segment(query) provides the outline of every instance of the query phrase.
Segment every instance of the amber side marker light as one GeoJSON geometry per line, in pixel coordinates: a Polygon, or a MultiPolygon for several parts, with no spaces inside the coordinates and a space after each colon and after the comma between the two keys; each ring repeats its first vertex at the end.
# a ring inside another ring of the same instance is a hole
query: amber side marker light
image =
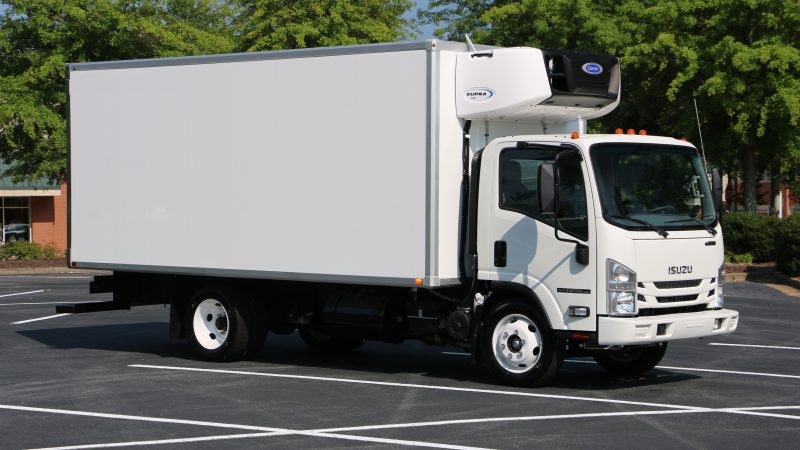
{"type": "Polygon", "coordinates": [[[415,284],[418,285],[422,285],[423,283],[423,279],[419,278],[415,279],[415,284]]]}
{"type": "Polygon", "coordinates": [[[618,135],[624,134],[624,130],[621,128],[616,128],[615,133],[616,134],[620,134],[618,135]]]}
{"type": "Polygon", "coordinates": [[[635,135],[636,133],[634,129],[628,129],[627,131],[627,135],[635,135]]]}
{"type": "Polygon", "coordinates": [[[577,139],[579,137],[579,133],[578,132],[574,132],[571,134],[571,138],[573,139],[577,139]]]}
{"type": "Polygon", "coordinates": [[[640,130],[638,134],[641,135],[647,135],[647,131],[643,129],[641,130],[640,130]]]}

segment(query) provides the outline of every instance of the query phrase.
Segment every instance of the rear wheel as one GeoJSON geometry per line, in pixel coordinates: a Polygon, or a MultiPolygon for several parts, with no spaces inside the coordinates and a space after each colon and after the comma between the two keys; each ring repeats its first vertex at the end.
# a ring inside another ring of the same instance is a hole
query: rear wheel
{"type": "Polygon", "coordinates": [[[360,347],[365,343],[365,339],[346,337],[334,336],[326,332],[313,327],[300,327],[299,332],[302,339],[308,347],[316,351],[327,353],[336,353],[352,351],[360,347]]]}
{"type": "Polygon", "coordinates": [[[190,326],[189,338],[201,359],[217,361],[233,361],[256,354],[263,345],[266,334],[266,329],[260,309],[253,304],[247,295],[240,291],[227,289],[203,289],[194,296],[189,304],[187,322],[190,326]]]}
{"type": "Polygon", "coordinates": [[[668,343],[664,342],[652,347],[644,347],[631,349],[611,350],[600,352],[594,355],[594,359],[599,365],[612,374],[624,376],[634,376],[639,375],[652,369],[660,362],[666,352],[668,343]]]}
{"type": "Polygon", "coordinates": [[[493,372],[504,382],[515,385],[541,385],[552,379],[558,371],[562,359],[561,352],[557,350],[555,337],[547,322],[536,308],[522,300],[502,302],[490,311],[487,316],[481,337],[481,345],[484,358],[493,372]]]}

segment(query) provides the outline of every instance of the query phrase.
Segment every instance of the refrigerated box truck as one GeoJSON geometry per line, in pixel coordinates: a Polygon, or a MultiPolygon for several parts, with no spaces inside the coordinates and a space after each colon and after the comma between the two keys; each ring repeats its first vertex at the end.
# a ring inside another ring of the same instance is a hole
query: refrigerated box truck
{"type": "Polygon", "coordinates": [[[312,349],[331,352],[355,349],[367,340],[398,342],[408,338],[463,347],[510,384],[540,384],[555,376],[565,355],[593,356],[601,366],[615,373],[637,374],[655,367],[671,340],[727,334],[737,329],[738,312],[723,308],[723,243],[717,216],[721,190],[717,176],[710,184],[697,149],[683,140],[634,134],[591,135],[586,133],[586,121],[609,113],[620,101],[620,69],[613,56],[528,48],[471,48],[461,43],[430,41],[193,57],[71,64],[67,66],[69,110],[69,265],[74,268],[111,270],[114,274],[94,277],[91,293],[113,293],[113,301],[61,307],[60,312],[90,312],[153,304],[169,304],[171,337],[187,337],[204,359],[226,361],[257,355],[268,333],[287,334],[296,331],[312,349]]]}

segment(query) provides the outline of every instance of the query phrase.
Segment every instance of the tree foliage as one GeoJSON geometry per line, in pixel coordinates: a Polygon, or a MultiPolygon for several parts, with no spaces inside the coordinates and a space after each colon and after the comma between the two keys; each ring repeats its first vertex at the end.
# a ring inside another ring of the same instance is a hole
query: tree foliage
{"type": "Polygon", "coordinates": [[[708,159],[732,172],[745,171],[747,208],[755,210],[755,187],[758,171],[771,165],[788,181],[797,183],[800,172],[800,134],[796,132],[800,118],[800,6],[796,0],[677,0],[666,2],[643,0],[528,0],[515,1],[461,0],[455,1],[433,0],[430,11],[421,13],[423,20],[444,22],[440,35],[461,40],[463,33],[471,33],[475,42],[504,46],[523,45],[591,51],[614,54],[620,58],[623,77],[623,100],[618,110],[601,120],[599,128],[608,130],[618,127],[645,128],[654,133],[688,137],[699,143],[693,99],[697,99],[708,159]]]}
{"type": "Polygon", "coordinates": [[[362,44],[380,42],[392,42],[409,37],[410,22],[403,18],[404,13],[412,7],[412,0],[317,0],[300,2],[289,0],[238,0],[238,12],[235,22],[239,50],[247,51],[304,48],[362,44]]]}

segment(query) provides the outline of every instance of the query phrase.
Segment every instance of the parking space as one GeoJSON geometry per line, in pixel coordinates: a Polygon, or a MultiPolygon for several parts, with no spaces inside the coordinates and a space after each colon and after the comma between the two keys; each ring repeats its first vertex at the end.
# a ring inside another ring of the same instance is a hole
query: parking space
{"type": "Polygon", "coordinates": [[[660,366],[641,378],[619,378],[608,375],[589,359],[566,360],[557,382],[546,388],[526,389],[501,386],[458,348],[429,346],[412,341],[399,345],[371,342],[352,354],[335,357],[311,353],[296,335],[271,335],[255,360],[224,364],[205,363],[194,358],[188,343],[167,339],[168,310],[161,306],[88,314],[55,316],[55,304],[105,300],[105,296],[88,296],[88,276],[50,275],[27,277],[0,277],[0,448],[100,448],[122,446],[164,446],[182,448],[296,447],[355,448],[433,447],[438,448],[519,448],[542,446],[565,448],[647,448],[794,447],[800,428],[800,298],[758,283],[726,284],[727,306],[741,311],[739,330],[732,335],[711,339],[673,342],[660,366]]]}

